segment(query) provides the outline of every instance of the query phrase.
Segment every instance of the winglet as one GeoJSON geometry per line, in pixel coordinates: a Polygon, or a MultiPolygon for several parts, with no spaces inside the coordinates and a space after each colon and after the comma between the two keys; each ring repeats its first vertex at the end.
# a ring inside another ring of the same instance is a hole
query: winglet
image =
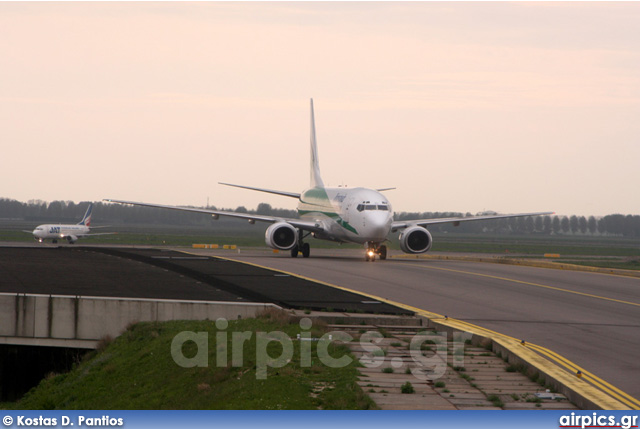
{"type": "Polygon", "coordinates": [[[315,127],[314,112],[313,99],[310,100],[311,112],[311,119],[310,154],[311,163],[310,168],[310,187],[319,187],[323,188],[324,186],[320,173],[317,146],[316,134],[315,127]]]}

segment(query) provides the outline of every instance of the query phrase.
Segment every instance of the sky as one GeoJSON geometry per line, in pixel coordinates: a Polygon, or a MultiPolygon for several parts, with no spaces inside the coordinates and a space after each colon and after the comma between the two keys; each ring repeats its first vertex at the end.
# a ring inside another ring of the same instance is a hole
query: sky
{"type": "Polygon", "coordinates": [[[293,199],[217,185],[224,182],[298,192],[309,186],[309,98],[314,98],[320,166],[326,186],[397,187],[386,193],[395,211],[516,212],[551,211],[564,215],[640,214],[640,3],[636,2],[371,2],[342,2],[54,3],[1,2],[0,7],[0,198],[84,201],[109,198],[179,205],[255,208],[260,201],[282,208],[296,208],[293,199]]]}

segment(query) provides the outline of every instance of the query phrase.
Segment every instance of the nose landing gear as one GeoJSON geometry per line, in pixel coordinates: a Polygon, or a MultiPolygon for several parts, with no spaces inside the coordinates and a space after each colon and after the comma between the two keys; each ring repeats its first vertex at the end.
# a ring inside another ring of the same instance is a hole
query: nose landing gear
{"type": "Polygon", "coordinates": [[[365,254],[365,261],[370,261],[372,262],[374,261],[377,254],[381,260],[386,260],[387,256],[387,247],[384,245],[380,245],[376,243],[372,243],[368,245],[365,254]]]}

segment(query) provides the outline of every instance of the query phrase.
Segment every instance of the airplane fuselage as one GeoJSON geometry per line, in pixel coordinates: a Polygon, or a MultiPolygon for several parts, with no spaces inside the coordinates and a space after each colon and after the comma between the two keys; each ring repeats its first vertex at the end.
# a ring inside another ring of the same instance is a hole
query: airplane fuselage
{"type": "Polygon", "coordinates": [[[77,237],[81,235],[89,234],[90,228],[83,225],[59,224],[44,224],[36,227],[32,233],[35,239],[41,242],[47,239],[56,240],[63,239],[69,237],[77,237]]]}
{"type": "Polygon", "coordinates": [[[360,244],[385,242],[390,231],[393,219],[393,212],[387,198],[379,192],[371,189],[361,188],[326,188],[317,187],[308,189],[301,194],[298,205],[298,212],[301,219],[310,220],[323,225],[326,233],[314,233],[315,238],[341,242],[348,242],[360,244]]]}

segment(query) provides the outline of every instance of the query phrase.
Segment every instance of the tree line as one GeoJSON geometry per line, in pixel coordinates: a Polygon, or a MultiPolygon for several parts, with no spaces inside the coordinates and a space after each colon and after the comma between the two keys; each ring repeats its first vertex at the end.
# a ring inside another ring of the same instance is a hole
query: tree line
{"type": "MultiPolygon", "coordinates": [[[[571,235],[607,235],[627,237],[640,237],[640,215],[611,214],[602,217],[590,216],[542,216],[502,219],[474,222],[464,222],[456,227],[451,224],[432,225],[428,228],[434,232],[446,232],[504,234],[571,235]]],[[[167,225],[206,226],[210,225],[210,217],[187,212],[94,202],[94,223],[105,224],[146,224],[167,225]]],[[[77,223],[90,202],[55,201],[49,202],[38,200],[31,200],[26,203],[10,199],[0,199],[0,219],[38,222],[77,223]]],[[[298,218],[297,211],[273,207],[265,203],[260,203],[254,211],[242,206],[235,208],[219,209],[225,211],[232,211],[290,218],[298,218]]],[[[395,214],[395,220],[403,220],[471,216],[471,213],[443,212],[400,212],[395,214]]],[[[215,205],[208,208],[216,210],[215,205]]]]}

